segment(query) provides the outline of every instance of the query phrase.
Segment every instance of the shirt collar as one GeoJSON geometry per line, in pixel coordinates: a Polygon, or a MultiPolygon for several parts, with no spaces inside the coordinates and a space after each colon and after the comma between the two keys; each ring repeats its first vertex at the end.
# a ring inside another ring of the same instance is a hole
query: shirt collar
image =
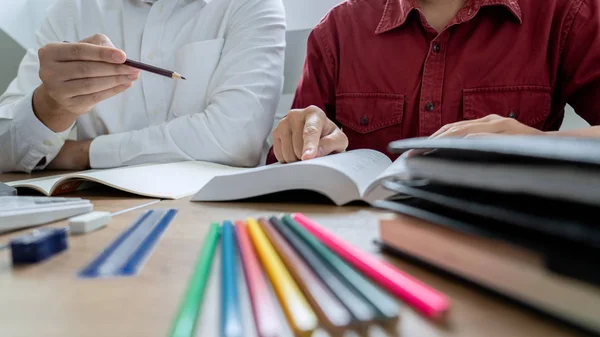
{"type": "MultiPolygon", "coordinates": [[[[417,0],[387,0],[382,17],[375,31],[377,35],[394,29],[403,25],[411,11],[420,9],[417,0]]],[[[456,14],[460,22],[468,21],[478,12],[481,7],[488,6],[498,6],[506,8],[518,20],[521,25],[522,21],[522,12],[518,2],[520,0],[467,0],[464,7],[456,14]]]]}

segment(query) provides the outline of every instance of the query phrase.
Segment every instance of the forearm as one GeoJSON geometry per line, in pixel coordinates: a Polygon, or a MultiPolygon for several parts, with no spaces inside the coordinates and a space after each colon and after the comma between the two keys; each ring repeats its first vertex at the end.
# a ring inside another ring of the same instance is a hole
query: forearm
{"type": "Polygon", "coordinates": [[[593,126],[589,127],[580,129],[570,130],[563,130],[551,132],[547,132],[547,134],[556,136],[575,137],[587,137],[589,138],[600,137],[600,126],[593,126]]]}
{"type": "Polygon", "coordinates": [[[228,118],[229,112],[223,110],[239,111],[240,107],[225,107],[219,104],[215,106],[209,106],[205,111],[187,116],[182,116],[165,123],[140,130],[97,137],[92,143],[90,151],[90,163],[92,168],[104,168],[151,163],[158,163],[193,160],[209,161],[234,166],[255,166],[258,162],[264,141],[270,128],[269,120],[273,119],[273,114],[265,112],[261,109],[251,104],[242,104],[247,110],[247,114],[239,114],[237,118],[228,118]]]}

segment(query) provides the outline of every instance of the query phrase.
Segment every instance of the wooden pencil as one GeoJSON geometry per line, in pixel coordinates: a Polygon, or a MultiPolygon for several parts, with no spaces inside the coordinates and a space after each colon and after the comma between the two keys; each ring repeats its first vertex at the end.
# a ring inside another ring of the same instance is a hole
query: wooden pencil
{"type": "Polygon", "coordinates": [[[367,300],[363,298],[361,294],[345,282],[342,276],[333,271],[316,252],[289,228],[282,223],[278,218],[273,217],[269,220],[278,231],[303,258],[310,266],[313,270],[344,305],[350,312],[354,318],[358,323],[365,324],[371,323],[375,320],[376,312],[372,304],[367,300]]]}
{"type": "MultiPolygon", "coordinates": [[[[180,74],[176,72],[168,70],[147,64],[137,61],[126,59],[123,64],[138,69],[150,72],[156,74],[174,79],[179,79],[186,80],[186,78],[180,74]]],[[[62,41],[65,43],[71,43],[68,41],[62,41]]]]}
{"type": "Polygon", "coordinates": [[[277,316],[274,300],[268,288],[267,281],[262,271],[257,257],[249,236],[247,228],[247,224],[243,221],[236,221],[235,226],[235,230],[247,286],[251,303],[257,333],[259,337],[276,337],[280,336],[282,327],[278,320],[272,319],[277,316]]]}
{"type": "Polygon", "coordinates": [[[262,264],[271,282],[288,321],[297,336],[309,337],[317,327],[318,322],[315,314],[309,304],[266,236],[255,219],[251,218],[247,220],[248,230],[262,264]]]}
{"type": "Polygon", "coordinates": [[[234,240],[234,231],[233,224],[229,221],[224,221],[221,229],[222,253],[222,259],[221,263],[222,267],[221,305],[221,337],[243,337],[244,333],[238,294],[237,283],[236,246],[234,240]]]}
{"type": "Polygon", "coordinates": [[[396,301],[389,295],[373,284],[366,278],[351,267],[337,255],[331,251],[317,239],[293,219],[289,215],[285,215],[281,222],[290,228],[308,244],[316,252],[326,261],[328,265],[345,278],[346,281],[362,294],[362,296],[372,304],[376,308],[378,320],[385,321],[396,320],[398,317],[399,307],[396,301]]]}
{"type": "Polygon", "coordinates": [[[259,218],[258,222],[292,275],[295,279],[319,317],[322,323],[328,328],[339,331],[344,329],[351,323],[353,319],[350,313],[327,287],[323,283],[315,274],[306,263],[265,218],[259,218]]]}
{"type": "Polygon", "coordinates": [[[177,315],[172,325],[169,337],[190,337],[195,336],[196,321],[199,315],[206,285],[209,276],[215,250],[219,236],[220,226],[217,222],[210,225],[209,232],[205,239],[195,267],[194,272],[189,282],[177,315]]]}
{"type": "Polygon", "coordinates": [[[147,64],[140,62],[128,59],[122,64],[142,70],[174,79],[179,79],[186,80],[186,78],[176,72],[168,70],[147,64]]]}

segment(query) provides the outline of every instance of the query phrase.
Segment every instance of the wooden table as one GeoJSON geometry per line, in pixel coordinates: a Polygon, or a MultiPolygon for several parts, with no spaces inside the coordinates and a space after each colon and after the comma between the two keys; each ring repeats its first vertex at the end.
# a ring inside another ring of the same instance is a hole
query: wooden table
{"type": "MultiPolygon", "coordinates": [[[[74,274],[94,257],[138,216],[140,211],[129,212],[115,217],[107,228],[84,236],[71,237],[69,250],[40,264],[22,268],[12,268],[8,252],[0,252],[0,337],[166,337],[177,309],[210,222],[286,212],[301,212],[318,219],[342,237],[365,250],[377,253],[372,241],[377,235],[377,217],[383,214],[365,208],[318,205],[231,203],[193,203],[186,199],[171,201],[162,201],[149,207],[156,208],[178,208],[179,212],[138,276],[123,279],[79,280],[74,274]]],[[[444,278],[403,261],[382,256],[406,272],[445,293],[451,298],[452,308],[445,324],[435,324],[422,317],[406,305],[401,308],[401,320],[393,332],[377,329],[360,335],[373,336],[431,337],[435,336],[504,337],[511,336],[544,337],[577,336],[575,331],[508,303],[457,282],[444,278]]],[[[197,329],[197,336],[207,337],[218,336],[219,289],[220,265],[215,261],[197,329]]],[[[96,210],[115,211],[142,204],[151,200],[109,190],[77,192],[77,195],[92,199],[96,210]]],[[[239,281],[242,299],[246,299],[243,314],[250,319],[250,310],[243,281],[239,281]]],[[[27,179],[27,175],[13,174],[0,174],[0,181],[27,179]]],[[[247,336],[256,336],[250,320],[246,324],[247,336]]],[[[4,242],[21,231],[0,236],[0,242],[4,242]]],[[[64,226],[67,222],[61,221],[51,226],[64,226]]],[[[313,335],[325,336],[325,332],[319,331],[313,335]]],[[[285,320],[282,315],[276,319],[285,320]]]]}

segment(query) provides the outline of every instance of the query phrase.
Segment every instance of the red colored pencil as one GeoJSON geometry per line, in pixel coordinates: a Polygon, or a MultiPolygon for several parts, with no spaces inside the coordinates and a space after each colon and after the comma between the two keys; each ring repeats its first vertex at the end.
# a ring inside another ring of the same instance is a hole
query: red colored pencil
{"type": "Polygon", "coordinates": [[[277,337],[282,334],[280,322],[275,318],[279,317],[276,310],[274,300],[270,293],[266,279],[263,273],[248,233],[247,224],[243,221],[236,221],[235,225],[237,240],[240,250],[240,254],[250,298],[257,332],[260,337],[277,337]]]}
{"type": "Polygon", "coordinates": [[[392,266],[357,248],[337,237],[307,217],[299,213],[291,215],[295,220],[318,239],[325,245],[348,262],[393,294],[399,297],[428,317],[436,319],[440,318],[449,309],[449,301],[445,295],[431,288],[410,276],[404,273],[392,266]]]}

